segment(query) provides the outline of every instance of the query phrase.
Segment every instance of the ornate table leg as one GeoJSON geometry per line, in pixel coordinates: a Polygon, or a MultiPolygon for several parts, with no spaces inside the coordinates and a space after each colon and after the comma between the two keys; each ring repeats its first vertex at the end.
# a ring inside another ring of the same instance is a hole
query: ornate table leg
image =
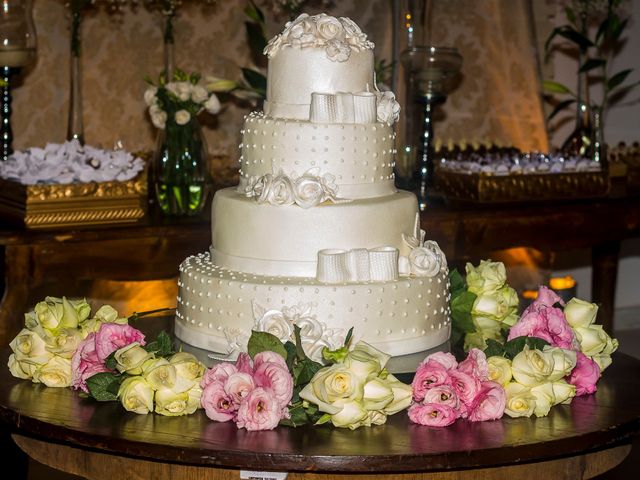
{"type": "Polygon", "coordinates": [[[0,345],[6,346],[11,340],[22,328],[24,320],[24,315],[28,299],[31,258],[30,254],[31,250],[28,246],[21,245],[19,246],[5,246],[5,274],[6,278],[4,295],[0,307],[0,345]]]}
{"type": "Polygon", "coordinates": [[[594,246],[592,250],[592,300],[600,305],[599,314],[599,320],[608,334],[613,334],[614,322],[613,324],[616,284],[620,246],[620,242],[611,242],[594,246]]]}

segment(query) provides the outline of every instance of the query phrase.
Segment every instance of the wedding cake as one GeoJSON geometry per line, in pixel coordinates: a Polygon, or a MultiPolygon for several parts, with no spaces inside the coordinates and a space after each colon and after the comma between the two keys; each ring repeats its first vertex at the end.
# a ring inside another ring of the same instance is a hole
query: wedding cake
{"type": "Polygon", "coordinates": [[[394,189],[394,124],[400,111],[392,92],[379,92],[375,83],[373,44],[354,22],[347,18],[302,14],[269,42],[264,52],[269,58],[265,109],[246,116],[242,132],[239,186],[215,192],[212,207],[212,245],[209,252],[187,258],[181,265],[175,335],[185,343],[230,357],[246,349],[251,330],[268,331],[283,340],[294,339],[294,325],[299,326],[303,347],[309,356],[319,359],[323,347],[338,348],[352,326],[354,336],[395,357],[424,351],[447,342],[450,332],[447,259],[434,241],[425,241],[425,232],[420,229],[417,201],[412,193],[394,189]]]}

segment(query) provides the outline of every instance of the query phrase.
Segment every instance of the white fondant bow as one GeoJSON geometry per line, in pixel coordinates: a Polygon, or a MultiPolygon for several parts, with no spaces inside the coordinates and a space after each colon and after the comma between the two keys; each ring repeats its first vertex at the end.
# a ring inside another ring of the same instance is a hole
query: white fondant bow
{"type": "Polygon", "coordinates": [[[390,246],[384,246],[368,250],[364,249],[343,250],[337,249],[327,249],[318,251],[317,280],[326,283],[337,283],[371,281],[390,281],[398,278],[398,249],[390,246]]]}
{"type": "Polygon", "coordinates": [[[329,93],[313,92],[311,96],[310,115],[310,122],[315,123],[369,124],[377,122],[377,100],[375,92],[360,92],[352,93],[340,92],[333,94],[329,93]]]}

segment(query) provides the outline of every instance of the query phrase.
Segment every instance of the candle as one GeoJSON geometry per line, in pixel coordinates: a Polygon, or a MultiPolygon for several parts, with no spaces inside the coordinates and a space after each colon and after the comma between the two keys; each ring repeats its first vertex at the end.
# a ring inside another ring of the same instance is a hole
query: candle
{"type": "Polygon", "coordinates": [[[552,277],[549,282],[550,288],[558,294],[563,301],[568,302],[572,298],[576,296],[577,283],[574,278],[568,275],[561,277],[552,277]]]}

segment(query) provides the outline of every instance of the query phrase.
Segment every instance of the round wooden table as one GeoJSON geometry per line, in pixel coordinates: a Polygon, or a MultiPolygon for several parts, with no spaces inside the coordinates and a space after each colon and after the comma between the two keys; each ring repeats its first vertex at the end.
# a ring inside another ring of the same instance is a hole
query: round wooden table
{"type": "MultiPolygon", "coordinates": [[[[597,394],[576,398],[571,404],[553,407],[548,417],[513,419],[475,423],[460,420],[448,428],[432,428],[410,424],[405,411],[390,417],[385,425],[351,431],[328,426],[292,428],[279,427],[272,431],[252,432],[237,429],[233,423],[211,422],[201,409],[191,416],[165,417],[154,414],[142,415],[127,412],[117,403],[101,403],[82,397],[70,389],[49,388],[12,377],[6,367],[0,368],[0,420],[11,428],[15,442],[33,459],[57,469],[93,480],[120,478],[185,479],[240,479],[243,470],[289,472],[288,479],[316,478],[351,479],[389,478],[438,479],[488,478],[499,479],[528,478],[591,478],[616,466],[629,454],[632,438],[640,433],[640,361],[622,354],[615,354],[613,363],[599,383],[597,394]]],[[[6,365],[9,352],[6,348],[1,354],[2,365],[6,365]]]]}

